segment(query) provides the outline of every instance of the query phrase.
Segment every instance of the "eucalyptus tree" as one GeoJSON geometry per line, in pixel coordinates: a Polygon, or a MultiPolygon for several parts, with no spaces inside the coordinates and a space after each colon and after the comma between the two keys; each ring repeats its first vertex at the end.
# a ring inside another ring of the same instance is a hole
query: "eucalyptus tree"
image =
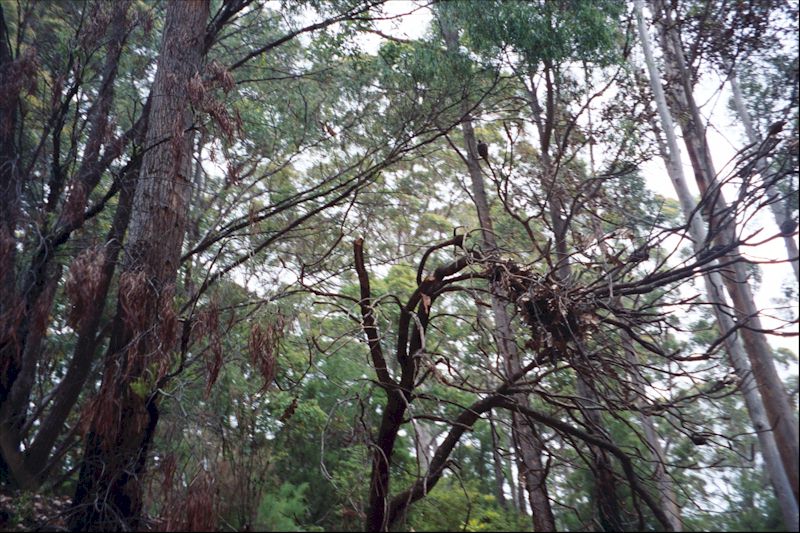
{"type": "MultiPolygon", "coordinates": [[[[514,417],[511,429],[522,469],[520,476],[525,482],[533,517],[534,530],[549,531],[555,530],[555,523],[546,486],[546,472],[542,459],[543,445],[534,425],[525,423],[518,417],[514,417]]],[[[463,139],[463,149],[466,155],[462,155],[469,172],[472,192],[481,229],[483,248],[488,255],[497,255],[499,251],[489,207],[486,187],[483,179],[480,160],[489,163],[487,146],[484,142],[481,150],[475,137],[468,101],[462,103],[463,118],[461,124],[463,139]]],[[[507,297],[501,286],[495,283],[491,287],[493,317],[496,330],[494,335],[498,350],[504,363],[504,372],[511,375],[520,371],[520,365],[515,336],[506,304],[507,297]]],[[[446,10],[439,18],[442,34],[449,53],[457,57],[459,52],[458,27],[453,25],[446,10]]],[[[520,401],[527,402],[525,397],[521,396],[520,401]]]]}
{"type": "MultiPolygon", "coordinates": [[[[686,54],[678,31],[679,27],[673,24],[674,16],[673,10],[661,2],[654,4],[664,57],[665,76],[669,81],[667,88],[668,102],[676,116],[681,117],[679,123],[684,136],[684,141],[698,186],[704,199],[703,210],[708,221],[710,239],[724,250],[726,260],[731,262],[735,276],[726,276],[722,279],[733,302],[740,333],[752,367],[754,377],[759,389],[784,467],[796,500],[798,491],[798,429],[795,416],[784,387],[775,369],[772,352],[765,334],[748,280],[748,275],[739,251],[743,237],[736,218],[737,212],[728,206],[714,167],[705,134],[705,125],[694,97],[693,90],[697,77],[686,54]]],[[[762,175],[757,182],[754,172],[744,169],[739,195],[756,193],[772,180],[779,181],[786,173],[779,173],[775,176],[762,175]]],[[[770,151],[777,140],[772,135],[757,148],[770,151]]]]}
{"type": "MultiPolygon", "coordinates": [[[[3,10],[3,92],[9,96],[3,150],[3,172],[10,172],[2,225],[14,241],[4,256],[2,403],[3,481],[30,490],[49,480],[60,467],[76,468],[71,450],[85,429],[92,429],[75,510],[84,512],[83,497],[105,493],[101,484],[126,486],[99,513],[76,518],[76,524],[92,527],[129,527],[138,520],[140,480],[157,417],[160,389],[196,360],[191,352],[192,334],[204,309],[209,288],[283,239],[300,238],[311,220],[334,207],[354,201],[357,191],[416,143],[422,145],[440,132],[430,127],[437,111],[431,110],[412,127],[391,130],[383,121],[360,121],[387,109],[366,81],[358,58],[329,55],[329,60],[348,67],[354,81],[337,101],[321,84],[330,65],[315,65],[299,55],[296,36],[328,29],[331,35],[315,44],[330,53],[354,29],[368,24],[380,1],[318,4],[313,21],[300,5],[279,17],[263,3],[244,0],[217,5],[199,22],[193,45],[200,55],[172,64],[189,69],[178,82],[171,71],[157,76],[178,101],[169,118],[148,96],[147,74],[155,72],[157,31],[165,19],[164,7],[99,2],[83,4],[22,3],[3,10]],[[102,444],[104,435],[112,440],[132,431],[125,450],[102,444]],[[115,472],[95,470],[95,458],[108,464],[134,463],[115,472]],[[117,294],[116,323],[103,308],[115,290],[117,294]],[[123,425],[114,412],[117,407],[142,423],[123,425]],[[322,163],[297,180],[307,161],[315,157],[322,163]],[[139,339],[138,357],[127,357],[131,338],[139,339]],[[191,104],[194,113],[187,123],[175,122],[191,104]],[[110,338],[112,342],[104,366],[97,360],[110,338]],[[182,165],[141,166],[171,158],[182,165]],[[155,113],[173,128],[158,127],[150,119],[155,113]],[[117,262],[125,264],[124,276],[114,277],[117,262]],[[142,319],[134,324],[122,319],[133,313],[142,319]],[[270,63],[260,60],[266,53],[281,59],[270,63]],[[32,41],[44,46],[37,59],[32,41]],[[99,367],[105,366],[105,379],[99,380],[99,367]],[[101,394],[88,402],[98,384],[101,394]],[[154,269],[147,281],[145,264],[154,269]],[[243,243],[247,250],[231,254],[243,243]]],[[[182,35],[170,26],[160,32],[165,47],[182,35]]],[[[177,3],[187,9],[205,4],[177,3]]]]}
{"type": "Polygon", "coordinates": [[[768,160],[759,161],[759,172],[771,174],[770,206],[787,250],[788,257],[798,278],[797,245],[792,237],[795,220],[797,182],[790,177],[797,174],[797,161],[792,145],[796,141],[797,59],[796,28],[797,6],[785,2],[763,1],[729,5],[723,2],[682,2],[679,7],[679,27],[684,43],[693,43],[685,48],[686,60],[697,79],[717,73],[729,82],[731,93],[730,107],[739,119],[744,131],[746,144],[759,144],[770,136],[779,135],[786,138],[782,145],[768,160]],[[748,94],[745,99],[742,89],[748,94]]]}
{"type": "MultiPolygon", "coordinates": [[[[574,140],[581,135],[575,127],[587,105],[573,114],[569,107],[581,95],[575,88],[568,69],[571,62],[596,63],[602,67],[614,61],[616,19],[619,15],[618,5],[578,3],[572,6],[568,17],[563,6],[543,4],[539,6],[498,4],[488,11],[471,3],[461,3],[454,11],[464,29],[467,46],[489,58],[499,68],[506,68],[520,87],[518,98],[529,110],[518,112],[518,120],[531,122],[536,128],[539,165],[536,175],[542,189],[546,190],[547,219],[542,223],[552,232],[555,242],[555,255],[545,260],[555,263],[556,283],[570,284],[571,273],[567,236],[571,223],[578,212],[566,205],[571,172],[562,170],[583,146],[574,140]]],[[[524,445],[521,452],[534,518],[535,530],[550,530],[555,527],[544,482],[540,438],[519,423],[515,429],[524,445]]],[[[482,225],[487,253],[496,253],[497,249],[480,165],[476,156],[473,127],[470,119],[462,122],[467,163],[473,186],[473,194],[482,225]]],[[[595,497],[604,528],[619,529],[622,525],[613,481],[604,450],[592,449],[596,475],[595,497]]],[[[518,358],[516,347],[507,340],[514,338],[507,315],[498,302],[493,301],[498,343],[505,358],[513,367],[518,358]]],[[[585,376],[578,375],[579,396],[596,403],[585,376]]],[[[457,27],[448,31],[442,23],[445,40],[453,53],[458,49],[457,27]]],[[[594,410],[583,410],[592,425],[599,426],[601,421],[594,410]]],[[[488,175],[497,176],[491,162],[487,159],[488,175]]],[[[495,300],[503,298],[500,290],[495,300]]],[[[603,93],[602,89],[588,101],[603,93]]]]}
{"type": "MultiPolygon", "coordinates": [[[[797,523],[797,505],[791,494],[791,486],[780,464],[780,457],[772,433],[764,431],[769,425],[761,398],[757,391],[750,383],[750,366],[741,343],[733,337],[728,337],[725,344],[733,366],[743,385],[742,389],[754,426],[759,432],[759,439],[772,482],[782,508],[786,525],[797,523]]],[[[662,148],[662,155],[667,163],[668,171],[678,193],[685,217],[689,220],[690,228],[696,252],[700,253],[707,238],[706,231],[696,213],[697,209],[689,193],[680,162],[680,154],[672,120],[663,91],[649,42],[649,36],[645,27],[641,3],[636,4],[639,32],[651,85],[667,141],[667,147],[662,148]]],[[[724,331],[733,331],[735,326],[728,316],[722,280],[718,274],[710,273],[706,280],[706,289],[710,299],[720,302],[715,310],[720,329],[724,331]]]]}
{"type": "Polygon", "coordinates": [[[145,142],[150,148],[144,156],[133,202],[126,248],[128,252],[120,274],[118,304],[105,361],[103,378],[88,431],[73,507],[71,528],[81,530],[140,528],[139,518],[142,511],[141,478],[145,471],[147,456],[159,416],[154,394],[132,386],[167,372],[155,370],[160,366],[167,366],[177,330],[177,319],[173,307],[176,280],[186,224],[190,188],[193,112],[190,108],[190,82],[200,72],[205,42],[205,30],[210,8],[209,1],[177,2],[168,4],[158,65],[152,90],[157,97],[151,101],[145,142]]]}
{"type": "MultiPolygon", "coordinates": [[[[563,208],[567,219],[573,224],[583,221],[590,230],[584,233],[587,237],[574,232],[570,243],[564,235],[560,254],[564,257],[569,256],[574,263],[572,268],[578,287],[595,283],[609,282],[609,291],[617,296],[622,278],[635,279],[638,274],[647,279],[661,269],[668,269],[675,252],[663,251],[672,235],[683,233],[680,222],[676,228],[666,229],[662,221],[649,214],[645,214],[632,207],[640,200],[634,196],[642,193],[630,191],[635,174],[632,170],[632,165],[625,165],[625,157],[631,162],[651,154],[638,152],[636,143],[642,139],[634,135],[620,136],[618,145],[609,143],[614,149],[605,153],[622,156],[616,160],[612,156],[605,161],[609,168],[607,172],[592,175],[593,180],[586,180],[594,184],[601,183],[603,187],[581,189],[580,180],[560,198],[569,209],[563,208]],[[615,198],[621,191],[632,192],[624,210],[620,210],[619,198],[615,198]],[[644,236],[636,232],[642,230],[640,221],[648,221],[644,236]],[[580,209],[589,201],[593,208],[588,213],[580,209]],[[568,246],[574,247],[575,251],[570,254],[568,246]],[[604,230],[615,230],[604,234],[604,230]],[[626,246],[629,253],[625,254],[626,246]],[[592,224],[592,217],[596,218],[592,224]]],[[[635,325],[625,325],[625,321],[617,322],[609,321],[619,327],[614,334],[605,330],[600,343],[593,332],[591,341],[581,342],[581,336],[573,333],[555,333],[547,329],[545,316],[529,317],[529,323],[535,332],[527,347],[534,353],[544,351],[551,354],[565,343],[571,356],[564,358],[579,367],[588,360],[597,382],[595,386],[599,400],[603,402],[602,410],[623,424],[630,426],[630,420],[620,413],[622,407],[646,416],[664,412],[665,405],[673,405],[669,400],[652,409],[645,404],[654,402],[640,382],[637,386],[628,380],[620,380],[618,375],[608,371],[603,364],[624,368],[633,376],[643,371],[633,360],[621,358],[619,351],[614,348],[621,337],[627,337],[629,341],[640,345],[660,362],[657,372],[666,384],[683,379],[697,379],[702,374],[691,368],[676,370],[674,365],[685,357],[658,347],[663,342],[652,343],[644,342],[646,336],[656,335],[660,339],[664,338],[663,329],[658,335],[645,320],[634,319],[635,325]],[[535,341],[537,337],[546,336],[549,332],[552,345],[543,340],[535,341]],[[640,399],[644,404],[628,403],[631,397],[640,399]],[[622,395],[621,390],[628,391],[622,395]]],[[[532,162],[541,155],[535,152],[523,152],[526,143],[514,140],[512,122],[507,118],[503,125],[511,148],[505,158],[502,151],[490,151],[487,175],[491,174],[504,210],[511,220],[519,223],[532,242],[529,246],[536,250],[537,241],[547,241],[536,235],[545,234],[540,226],[530,221],[544,220],[546,231],[556,233],[553,228],[563,221],[558,209],[553,210],[547,193],[553,194],[552,187],[541,192],[539,197],[533,196],[530,205],[539,206],[540,218],[532,217],[525,213],[524,199],[525,189],[509,169],[517,169],[521,176],[531,175],[521,156],[530,153],[532,162]],[[529,174],[522,174],[523,167],[529,174]]],[[[681,300],[678,279],[672,278],[677,283],[662,291],[653,289],[653,299],[645,302],[632,298],[613,299],[607,308],[630,321],[643,307],[651,309],[662,306],[677,305],[688,305],[688,300],[681,300]]],[[[569,182],[569,176],[580,176],[584,170],[575,160],[581,146],[580,136],[568,132],[581,129],[576,121],[570,121],[566,106],[560,112],[567,115],[566,126],[567,135],[561,138],[558,148],[563,150],[565,162],[558,169],[563,173],[561,182],[569,182]]],[[[545,279],[565,271],[564,267],[568,262],[558,262],[558,241],[554,238],[549,245],[555,245],[555,259],[547,246],[541,245],[538,249],[542,263],[549,263],[550,270],[544,269],[539,274],[545,279]]],[[[486,160],[482,155],[479,160],[474,137],[472,143],[467,142],[463,160],[479,170],[474,175],[480,175],[480,168],[486,160]]],[[[736,209],[754,209],[765,189],[761,184],[753,188],[753,198],[737,198],[736,209]]],[[[682,262],[686,267],[696,261],[698,265],[694,274],[717,269],[717,265],[708,265],[714,254],[700,253],[692,261],[682,262]]],[[[662,486],[666,476],[662,462],[670,460],[656,450],[654,463],[662,463],[653,478],[662,486]]],[[[545,402],[559,409],[564,409],[564,403],[557,403],[552,399],[553,392],[544,388],[536,390],[536,395],[541,395],[545,402]]],[[[627,122],[628,131],[636,129],[650,112],[646,106],[639,106],[642,116],[627,122]]],[[[672,507],[669,527],[675,527],[676,504],[675,496],[664,498],[664,507],[672,507]]],[[[693,430],[684,437],[696,444],[708,442],[706,438],[693,430]]],[[[685,425],[691,418],[681,414],[680,408],[674,405],[674,410],[666,408],[685,425]]],[[[656,449],[657,437],[640,435],[642,442],[648,442],[647,446],[656,449]]],[[[492,31],[491,21],[481,19],[475,26],[482,30],[492,31]]],[[[666,393],[680,403],[686,399],[678,390],[666,393]]],[[[510,225],[504,222],[502,226],[503,230],[493,232],[505,238],[510,236],[506,233],[510,225]]],[[[557,90],[565,90],[569,82],[569,76],[563,76],[557,90]]],[[[697,428],[711,424],[710,420],[691,422],[690,426],[697,428]]],[[[517,256],[526,257],[517,250],[506,246],[505,253],[517,256]]],[[[490,18],[498,16],[498,9],[480,11],[490,18]]],[[[585,403],[579,402],[574,406],[577,412],[588,410],[585,403]]],[[[713,343],[709,351],[714,353],[726,334],[722,332],[723,338],[713,343]]],[[[613,111],[620,109],[611,104],[603,117],[609,117],[613,111]]],[[[752,154],[747,154],[746,159],[740,163],[745,166],[754,159],[752,154]]],[[[494,215],[482,216],[481,225],[485,229],[485,219],[489,218],[495,223],[494,215]]],[[[486,114],[500,123],[505,117],[499,114],[494,116],[486,114]]],[[[587,137],[599,134],[589,126],[587,137]]],[[[388,461],[386,452],[392,449],[382,449],[383,461],[388,461]]],[[[413,491],[400,494],[413,498],[417,494],[413,491]]],[[[527,255],[526,261],[536,265],[536,259],[527,255]]],[[[490,128],[484,128],[482,133],[485,140],[490,128]]],[[[701,379],[713,382],[713,378],[704,375],[701,379]]],[[[421,483],[439,478],[434,475],[421,483]]],[[[508,52],[509,46],[501,47],[501,51],[508,52]]],[[[625,125],[625,118],[620,116],[618,120],[625,125]]],[[[649,387],[655,386],[656,381],[651,379],[649,387]]],[[[524,185],[538,193],[529,183],[524,185]]],[[[543,313],[538,306],[533,308],[539,313],[543,313]]],[[[451,44],[451,54],[457,48],[451,44]]],[[[386,496],[380,496],[379,501],[385,501],[386,496]]],[[[536,165],[528,164],[537,172],[536,165]]],[[[400,506],[399,496],[394,501],[400,506]]],[[[607,140],[611,138],[614,132],[610,132],[607,140]]],[[[489,209],[483,209],[484,214],[489,213],[489,209]]],[[[563,116],[554,112],[553,117],[563,116]]],[[[514,26],[505,23],[504,28],[514,26]]],[[[733,179],[732,175],[727,177],[726,181],[733,179]]],[[[690,397],[694,398],[699,396],[693,393],[690,397]]],[[[473,188],[473,194],[480,189],[473,188]]],[[[523,412],[525,406],[518,406],[523,412]]],[[[708,355],[698,355],[699,359],[708,355]]],[[[388,486],[388,482],[383,482],[383,486],[388,486]]],[[[390,503],[388,509],[395,507],[390,503]]],[[[693,356],[684,356],[691,360],[693,356]]],[[[476,109],[469,109],[473,114],[476,109]]],[[[412,393],[409,398],[416,398],[412,393]]],[[[647,366],[654,365],[648,361],[647,366]]],[[[658,384],[659,389],[665,385],[658,384]]],[[[519,119],[518,113],[514,118],[519,119]]]]}
{"type": "MultiPolygon", "coordinates": [[[[734,447],[733,428],[715,421],[736,383],[721,373],[716,331],[701,346],[677,342],[682,324],[669,315],[676,309],[692,314],[700,303],[687,296],[696,277],[726,267],[710,261],[708,253],[678,256],[686,226],[664,213],[675,207],[646,193],[636,165],[654,154],[641,127],[650,111],[624,75],[616,50],[629,51],[622,6],[616,3],[516,3],[452,2],[436,7],[437,24],[419,41],[386,36],[378,54],[363,52],[355,38],[382,15],[378,0],[273,4],[240,0],[159,4],[19,2],[0,6],[0,134],[0,257],[3,278],[0,302],[0,473],[5,486],[76,492],[73,528],[267,528],[385,529],[437,525],[470,528],[519,526],[527,509],[517,481],[527,481],[537,529],[679,527],[670,505],[702,494],[691,463],[714,464],[709,444],[734,447]],[[680,481],[677,497],[664,498],[666,473],[680,481]],[[431,518],[434,500],[460,514],[431,518]],[[677,444],[658,452],[664,434],[677,444]],[[192,35],[191,45],[171,47],[192,35]]],[[[766,191],[760,182],[731,204],[739,212],[758,209],[766,191]]],[[[739,168],[769,156],[766,150],[746,155],[739,168]]]]}

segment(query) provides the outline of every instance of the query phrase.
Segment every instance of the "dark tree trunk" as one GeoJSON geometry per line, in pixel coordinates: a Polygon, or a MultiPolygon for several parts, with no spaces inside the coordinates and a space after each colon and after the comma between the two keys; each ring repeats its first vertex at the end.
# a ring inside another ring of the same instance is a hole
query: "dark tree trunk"
{"type": "Polygon", "coordinates": [[[19,190],[19,160],[15,140],[18,118],[18,99],[20,87],[17,83],[19,75],[11,50],[8,46],[9,38],[2,5],[0,3],[0,92],[3,96],[0,100],[0,483],[16,482],[16,484],[26,484],[21,478],[24,474],[16,440],[13,436],[16,432],[11,425],[11,410],[6,406],[10,390],[20,370],[21,347],[14,333],[20,322],[22,306],[17,289],[16,270],[16,248],[15,233],[18,223],[20,195],[19,190]]]}
{"type": "Polygon", "coordinates": [[[123,178],[117,210],[102,253],[102,265],[99,279],[95,292],[96,296],[86,314],[81,320],[77,330],[78,336],[74,350],[64,378],[59,385],[58,392],[47,415],[43,420],[35,439],[26,454],[26,467],[40,480],[53,465],[49,463],[48,459],[57,439],[63,430],[64,424],[78,399],[92,368],[99,342],[98,335],[101,326],[110,284],[113,276],[129,221],[134,189],[141,165],[134,165],[128,175],[123,178]]]}
{"type": "Polygon", "coordinates": [[[189,198],[192,114],[189,106],[190,80],[199,74],[203,54],[204,32],[209,12],[209,0],[174,0],[168,4],[159,60],[153,87],[146,144],[150,149],[145,153],[133,203],[126,259],[120,276],[118,304],[101,387],[94,407],[76,492],[71,511],[70,526],[72,530],[135,530],[141,527],[143,480],[148,450],[158,421],[155,387],[158,378],[166,372],[177,329],[177,320],[172,306],[189,198]]]}
{"type": "Polygon", "coordinates": [[[383,416],[376,445],[378,449],[373,453],[372,472],[366,523],[366,531],[388,531],[390,518],[387,514],[391,458],[398,433],[406,408],[406,401],[402,394],[396,390],[388,391],[388,400],[384,411],[389,414],[383,416]]]}
{"type": "Polygon", "coordinates": [[[9,38],[6,32],[6,25],[2,5],[0,5],[0,86],[3,96],[0,100],[0,295],[0,372],[0,405],[4,402],[18,370],[19,358],[19,349],[12,333],[18,320],[19,299],[16,286],[15,267],[16,254],[15,237],[19,213],[19,161],[14,137],[17,129],[19,87],[13,84],[14,80],[19,74],[15,72],[17,65],[8,46],[9,38]]]}
{"type": "MultiPolygon", "coordinates": [[[[70,232],[82,225],[88,196],[99,181],[103,171],[122,149],[122,142],[114,149],[109,149],[102,159],[100,155],[107,129],[119,59],[128,32],[126,17],[131,1],[125,0],[113,5],[114,17],[110,28],[106,59],[101,74],[101,84],[96,101],[89,110],[87,122],[89,130],[80,167],[72,183],[71,191],[60,216],[62,220],[42,241],[27,270],[22,299],[17,303],[18,319],[13,325],[16,353],[15,370],[6,374],[9,387],[7,401],[0,397],[0,417],[3,427],[3,457],[5,461],[14,461],[13,457],[18,455],[21,436],[19,429],[23,424],[30,425],[27,415],[27,409],[41,353],[41,346],[48,322],[40,318],[49,315],[55,295],[55,288],[61,276],[61,266],[54,266],[55,247],[66,241],[70,232]]],[[[41,472],[47,457],[37,453],[36,461],[26,457],[24,470],[18,469],[14,477],[14,484],[32,488],[41,481],[35,471],[41,472]]],[[[50,428],[53,441],[63,427],[63,419],[50,428]]],[[[4,276],[13,276],[15,271],[3,267],[4,276]]],[[[50,196],[55,206],[57,198],[50,196]]]]}

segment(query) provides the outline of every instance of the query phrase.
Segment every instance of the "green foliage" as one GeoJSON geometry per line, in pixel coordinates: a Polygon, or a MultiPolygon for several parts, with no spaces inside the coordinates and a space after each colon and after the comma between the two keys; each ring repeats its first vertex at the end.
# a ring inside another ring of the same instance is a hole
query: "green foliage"
{"type": "Polygon", "coordinates": [[[305,495],[308,489],[307,483],[296,486],[290,483],[282,483],[276,492],[266,492],[258,509],[258,516],[254,528],[260,531],[324,531],[324,529],[305,526],[303,518],[308,512],[305,495]]]}
{"type": "Polygon", "coordinates": [[[579,0],[556,2],[471,2],[463,0],[459,2],[449,2],[440,9],[445,13],[457,19],[465,29],[467,41],[470,47],[493,56],[509,46],[524,58],[524,62],[531,68],[542,62],[554,64],[567,60],[596,62],[603,65],[617,60],[620,37],[617,21],[625,7],[620,2],[579,0]]]}
{"type": "MultiPolygon", "coordinates": [[[[220,529],[280,531],[362,530],[374,447],[388,393],[378,385],[362,329],[361,290],[353,270],[352,240],[365,238],[373,308],[391,375],[400,373],[395,355],[400,309],[417,289],[418,264],[428,248],[460,232],[465,235],[463,248],[448,246],[429,255],[421,276],[475,251],[454,289],[436,296],[419,361],[418,382],[391,457],[391,494],[398,494],[425,474],[416,439],[427,435],[426,452],[432,452],[464,408],[496,387],[504,379],[487,271],[513,260],[537,275],[550,273],[556,260],[554,220],[568,220],[567,244],[575,282],[554,305],[607,289],[586,313],[599,323],[559,361],[535,354],[526,317],[508,301],[521,363],[530,365],[530,407],[585,429],[586,417],[577,406],[575,367],[585,369],[603,396],[602,434],[630,455],[647,492],[658,497],[651,451],[641,432],[643,408],[663,404],[650,419],[661,437],[688,529],[778,530],[780,513],[760,468],[756,439],[734,385],[713,389],[729,372],[721,350],[699,358],[720,336],[706,308],[686,304],[697,291],[680,280],[650,278],[679,256],[669,248],[684,224],[679,202],[650,193],[639,165],[656,154],[650,97],[642,94],[628,56],[626,4],[615,0],[448,1],[431,8],[436,19],[422,39],[384,39],[374,54],[360,40],[379,11],[295,37],[241,64],[240,59],[314,21],[358,7],[356,0],[255,2],[235,17],[212,42],[206,62],[231,78],[231,86],[217,86],[199,72],[218,114],[194,109],[196,154],[183,255],[174,290],[180,332],[166,369],[154,364],[126,385],[142,399],[160,387],[160,419],[148,462],[146,510],[155,519],[180,508],[199,469],[213,477],[220,529]],[[476,213],[462,125],[466,117],[491,150],[490,161],[479,161],[499,252],[489,259],[476,213]],[[252,328],[274,324],[284,321],[275,346],[276,378],[266,384],[253,363],[252,328]],[[660,239],[642,263],[617,265],[651,237],[660,239]],[[619,324],[636,308],[646,311],[632,322],[633,349],[619,324]],[[444,46],[439,21],[457,31],[459,46],[444,46]],[[613,292],[646,278],[652,286],[617,298],[613,292]],[[688,437],[695,429],[715,434],[711,445],[697,445],[688,437]],[[232,135],[223,125],[224,113],[241,127],[232,135]],[[636,371],[645,391],[631,384],[636,371]]],[[[53,238],[66,197],[83,159],[108,47],[103,24],[112,3],[4,2],[2,7],[12,46],[37,51],[37,74],[20,101],[19,167],[27,169],[20,202],[23,214],[15,230],[19,285],[31,292],[42,241],[55,297],[42,311],[44,326],[21,450],[26,452],[64,384],[80,334],[66,322],[72,305],[64,289],[64,274],[76,255],[91,246],[103,247],[120,203],[120,174],[148,146],[130,145],[102,174],[87,200],[91,216],[62,243],[53,238]]],[[[507,411],[495,410],[497,435],[480,419],[454,448],[446,475],[396,527],[416,531],[529,531],[530,517],[496,501],[495,451],[511,463],[514,453],[507,411]]],[[[797,78],[797,51],[788,46],[782,51],[737,61],[744,93],[762,134],[777,119],[789,120],[770,170],[786,173],[777,186],[786,216],[797,212],[797,90],[784,80],[797,78]]],[[[107,154],[141,114],[158,57],[166,7],[139,0],[133,2],[128,40],[121,58],[103,151],[107,154]]],[[[541,430],[559,529],[574,531],[597,527],[597,485],[588,445],[544,425],[541,430]]],[[[117,299],[117,278],[112,278],[98,329],[91,333],[94,363],[57,444],[47,483],[64,492],[75,490],[83,451],[73,444],[91,416],[89,407],[103,377],[117,299]]],[[[620,506],[632,529],[637,510],[618,461],[611,459],[620,506]]],[[[503,465],[504,489],[515,491],[516,466],[503,465]]],[[[19,515],[31,515],[32,500],[24,493],[16,503],[19,515]]],[[[788,321],[797,286],[792,279],[785,292],[788,321]]],[[[695,21],[705,5],[691,1],[686,15],[695,21]]],[[[643,510],[646,531],[660,528],[650,511],[643,510]]],[[[531,285],[530,291],[558,284],[552,276],[531,285]]],[[[797,365],[791,353],[778,351],[779,363],[797,365]]],[[[212,14],[235,3],[213,0],[212,14]]],[[[117,264],[124,265],[132,252],[124,247],[117,264]]],[[[797,402],[797,376],[787,382],[797,402]]]]}
{"type": "Polygon", "coordinates": [[[451,476],[441,481],[430,495],[413,508],[406,525],[408,530],[419,531],[524,531],[530,528],[530,518],[513,510],[505,509],[498,504],[495,497],[477,490],[473,482],[461,483],[451,476]]]}

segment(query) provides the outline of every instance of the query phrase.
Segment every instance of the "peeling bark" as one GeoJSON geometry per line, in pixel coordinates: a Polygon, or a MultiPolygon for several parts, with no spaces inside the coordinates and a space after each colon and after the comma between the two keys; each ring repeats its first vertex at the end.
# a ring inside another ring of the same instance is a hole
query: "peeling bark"
{"type": "Polygon", "coordinates": [[[118,303],[101,387],[94,407],[70,518],[70,528],[74,530],[105,530],[140,529],[142,508],[142,477],[146,469],[147,454],[158,420],[156,381],[169,369],[171,351],[176,340],[177,324],[172,302],[184,235],[189,194],[193,115],[189,105],[188,86],[191,78],[200,71],[209,9],[209,0],[177,1],[168,4],[148,123],[146,146],[151,147],[145,154],[133,201],[126,258],[120,280],[118,303]]]}

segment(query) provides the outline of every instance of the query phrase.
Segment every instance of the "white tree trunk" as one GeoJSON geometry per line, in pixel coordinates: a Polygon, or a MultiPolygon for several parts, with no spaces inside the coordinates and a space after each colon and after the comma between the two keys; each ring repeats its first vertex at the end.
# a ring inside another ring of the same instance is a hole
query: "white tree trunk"
{"type": "MultiPolygon", "coordinates": [[[[749,142],[754,144],[760,142],[753,126],[751,118],[743,99],[735,70],[731,69],[729,80],[733,96],[734,104],[737,114],[742,122],[749,142]]],[[[783,239],[787,250],[787,254],[795,274],[795,278],[800,281],[800,275],[798,253],[798,247],[792,235],[783,235],[783,239]]],[[[772,210],[775,217],[776,224],[779,226],[784,222],[786,214],[782,211],[780,203],[775,202],[770,204],[772,210]]],[[[777,196],[777,192],[771,185],[767,190],[768,197],[777,196]]],[[[764,169],[766,166],[762,159],[759,163],[759,170],[764,169]]]]}
{"type": "MultiPolygon", "coordinates": [[[[752,423],[757,432],[763,456],[786,526],[796,531],[798,527],[798,505],[774,437],[761,396],[754,385],[750,364],[740,341],[733,336],[729,336],[725,343],[734,370],[741,381],[741,388],[752,423]]],[[[667,169],[676,191],[684,214],[688,218],[690,234],[694,242],[695,250],[699,252],[707,239],[705,228],[695,209],[696,205],[688,188],[683,172],[680,159],[680,151],[674,129],[674,125],[655,64],[642,11],[642,0],[636,0],[635,4],[639,33],[658,112],[667,141],[663,155],[667,169]]],[[[721,276],[717,271],[705,276],[706,291],[710,302],[716,302],[715,312],[722,335],[736,326],[725,310],[727,306],[721,276]]],[[[773,364],[770,356],[769,363],[773,364]]]]}
{"type": "MultiPolygon", "coordinates": [[[[722,278],[732,301],[740,334],[749,358],[755,380],[758,386],[784,467],[796,501],[798,500],[798,483],[800,447],[797,419],[782,381],[776,372],[772,349],[767,340],[748,280],[748,273],[737,246],[724,257],[732,263],[732,275],[727,275],[722,278]]],[[[710,233],[714,216],[728,211],[728,206],[720,189],[705,135],[705,127],[692,93],[693,79],[684,57],[682,45],[670,9],[663,0],[657,0],[654,4],[660,11],[659,25],[665,57],[665,70],[667,78],[675,81],[671,87],[671,103],[679,117],[684,140],[698,185],[703,192],[714,192],[713,202],[709,205],[710,233]]],[[[736,225],[734,220],[720,220],[719,228],[715,228],[714,241],[719,245],[735,244],[736,225]]]]}

